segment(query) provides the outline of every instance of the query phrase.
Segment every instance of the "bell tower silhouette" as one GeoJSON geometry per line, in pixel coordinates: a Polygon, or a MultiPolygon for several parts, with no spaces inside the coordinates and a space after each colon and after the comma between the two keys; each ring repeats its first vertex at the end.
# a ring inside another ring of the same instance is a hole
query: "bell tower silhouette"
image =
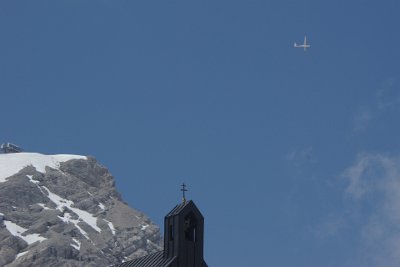
{"type": "Polygon", "coordinates": [[[164,250],[153,253],[130,261],[119,264],[118,267],[208,267],[203,257],[204,233],[204,217],[196,206],[193,201],[187,201],[185,194],[187,190],[185,184],[182,184],[182,203],[177,205],[165,216],[164,223],[164,250]]]}
{"type": "Polygon", "coordinates": [[[204,232],[204,217],[196,206],[193,201],[187,201],[185,195],[186,190],[186,185],[182,184],[183,199],[181,204],[179,204],[172,209],[165,217],[164,222],[164,258],[172,259],[170,267],[208,267],[203,258],[204,232]]]}

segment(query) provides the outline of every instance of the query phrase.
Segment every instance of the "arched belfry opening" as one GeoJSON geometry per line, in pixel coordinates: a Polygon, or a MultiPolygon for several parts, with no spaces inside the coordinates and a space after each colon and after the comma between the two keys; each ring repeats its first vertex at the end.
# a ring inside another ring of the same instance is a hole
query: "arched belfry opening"
{"type": "Polygon", "coordinates": [[[197,220],[194,214],[191,211],[184,219],[184,231],[185,241],[194,242],[195,244],[196,240],[196,236],[197,220]]]}
{"type": "Polygon", "coordinates": [[[204,260],[203,248],[204,244],[204,217],[192,200],[187,201],[185,193],[187,190],[185,184],[182,184],[182,202],[174,207],[164,218],[164,251],[157,252],[132,261],[121,264],[120,267],[128,266],[131,267],[142,267],[146,266],[159,267],[209,267],[204,260]]]}

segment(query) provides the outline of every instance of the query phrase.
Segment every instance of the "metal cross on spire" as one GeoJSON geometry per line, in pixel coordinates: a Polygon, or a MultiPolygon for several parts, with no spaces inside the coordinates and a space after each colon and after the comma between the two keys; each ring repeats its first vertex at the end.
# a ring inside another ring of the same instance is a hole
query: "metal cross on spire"
{"type": "Polygon", "coordinates": [[[183,182],[181,186],[183,187],[181,189],[183,197],[182,198],[183,203],[186,203],[186,199],[185,192],[189,190],[186,189],[186,184],[184,183],[183,182]]]}

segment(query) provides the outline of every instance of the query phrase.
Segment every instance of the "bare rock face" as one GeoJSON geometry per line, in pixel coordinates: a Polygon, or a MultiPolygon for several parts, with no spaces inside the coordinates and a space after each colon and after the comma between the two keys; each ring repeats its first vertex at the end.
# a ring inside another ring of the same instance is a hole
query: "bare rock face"
{"type": "Polygon", "coordinates": [[[159,227],[152,223],[148,217],[125,204],[116,190],[114,179],[107,169],[97,163],[95,158],[70,155],[44,155],[33,153],[17,153],[13,154],[0,154],[0,266],[12,267],[17,266],[109,266],[150,253],[162,250],[162,242],[159,227]]]}

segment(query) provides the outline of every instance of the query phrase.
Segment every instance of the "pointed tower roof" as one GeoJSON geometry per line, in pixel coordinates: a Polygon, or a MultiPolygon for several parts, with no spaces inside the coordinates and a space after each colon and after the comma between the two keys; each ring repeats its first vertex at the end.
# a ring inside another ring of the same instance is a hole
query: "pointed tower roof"
{"type": "Polygon", "coordinates": [[[120,264],[119,267],[178,267],[182,266],[187,267],[208,267],[203,258],[204,228],[204,217],[192,200],[187,201],[185,194],[187,190],[185,184],[182,184],[182,188],[181,190],[183,194],[182,202],[174,207],[164,218],[164,251],[160,251],[131,261],[120,264]]]}

